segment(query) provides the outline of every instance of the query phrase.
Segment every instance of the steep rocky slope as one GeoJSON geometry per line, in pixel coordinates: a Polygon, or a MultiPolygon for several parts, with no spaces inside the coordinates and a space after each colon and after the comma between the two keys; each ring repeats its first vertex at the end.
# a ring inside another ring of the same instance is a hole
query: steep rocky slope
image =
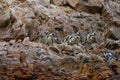
{"type": "Polygon", "coordinates": [[[60,0],[0,0],[0,80],[49,80],[47,79],[54,80],[120,80],[120,1],[118,0],[60,0]],[[94,42],[90,40],[89,35],[95,32],[95,40],[94,42]],[[78,34],[76,33],[80,32],[80,37],[76,37],[74,34],[78,34]],[[51,37],[51,33],[55,35],[51,37]],[[73,38],[71,38],[72,35],[74,35],[73,38]],[[70,35],[70,37],[65,37],[70,35]],[[77,39],[80,38],[80,41],[77,39]],[[52,41],[48,40],[51,39],[52,41]]]}

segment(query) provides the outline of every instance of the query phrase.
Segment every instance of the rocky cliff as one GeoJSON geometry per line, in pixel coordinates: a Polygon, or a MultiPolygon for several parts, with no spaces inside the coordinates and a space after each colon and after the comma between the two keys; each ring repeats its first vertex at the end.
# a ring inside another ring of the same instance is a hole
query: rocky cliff
{"type": "Polygon", "coordinates": [[[58,80],[119,80],[120,78],[120,0],[0,0],[0,80],[58,80]]]}

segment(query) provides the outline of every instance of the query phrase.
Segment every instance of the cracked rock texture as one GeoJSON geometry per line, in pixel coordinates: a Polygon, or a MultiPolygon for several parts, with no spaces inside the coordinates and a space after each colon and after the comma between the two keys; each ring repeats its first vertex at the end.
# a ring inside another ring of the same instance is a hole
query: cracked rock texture
{"type": "Polygon", "coordinates": [[[120,78],[120,0],[0,0],[0,80],[57,80],[119,80],[120,78]],[[43,31],[49,31],[53,33],[58,37],[61,42],[58,44],[54,43],[49,46],[39,42],[38,33],[43,31]],[[69,45],[63,42],[63,39],[68,35],[77,33],[79,30],[82,34],[83,39],[81,45],[69,45]],[[97,34],[96,43],[91,44],[87,44],[85,42],[87,34],[92,32],[96,32],[97,34]],[[108,54],[104,55],[102,51],[108,51],[108,54]],[[110,62],[106,62],[107,58],[110,62]],[[114,58],[112,58],[113,54],[114,52],[114,58]]]}

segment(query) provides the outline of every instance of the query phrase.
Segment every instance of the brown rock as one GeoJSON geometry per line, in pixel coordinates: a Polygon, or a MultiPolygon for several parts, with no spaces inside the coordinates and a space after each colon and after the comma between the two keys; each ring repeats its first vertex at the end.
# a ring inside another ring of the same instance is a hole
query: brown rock
{"type": "Polygon", "coordinates": [[[59,6],[64,5],[67,3],[66,0],[51,0],[51,4],[52,3],[59,6]]]}
{"type": "Polygon", "coordinates": [[[59,54],[60,51],[58,51],[60,50],[55,47],[51,47],[53,46],[49,47],[50,50],[58,54],[59,54]]]}
{"type": "Polygon", "coordinates": [[[102,8],[102,4],[98,1],[100,0],[94,0],[90,1],[92,0],[84,1],[83,0],[78,3],[80,4],[75,5],[75,9],[79,11],[84,11],[90,13],[94,13],[92,14],[96,13],[99,13],[101,8],[102,8]]]}
{"type": "Polygon", "coordinates": [[[106,23],[110,24],[109,26],[112,26],[113,25],[119,27],[120,26],[120,16],[119,15],[120,12],[119,11],[120,11],[119,8],[120,7],[120,3],[116,1],[104,1],[104,2],[103,1],[100,1],[102,3],[103,7],[101,11],[101,13],[103,17],[103,19],[106,23]],[[111,25],[111,24],[113,24],[111,25]],[[119,10],[119,11],[118,11],[119,10]]]}
{"type": "Polygon", "coordinates": [[[69,71],[74,70],[76,70],[78,67],[78,63],[76,58],[71,56],[67,56],[69,57],[64,57],[64,58],[60,60],[60,66],[64,68],[69,71]]]}
{"type": "Polygon", "coordinates": [[[36,5],[49,6],[50,2],[50,0],[27,0],[28,2],[33,4],[34,3],[36,5]]]}
{"type": "Polygon", "coordinates": [[[116,38],[117,39],[119,39],[120,41],[120,28],[118,27],[113,27],[110,29],[112,33],[116,38]]]}
{"type": "Polygon", "coordinates": [[[119,49],[120,48],[120,44],[117,42],[115,42],[111,40],[112,41],[107,40],[106,44],[105,42],[105,47],[108,49],[112,50],[119,49]]]}
{"type": "Polygon", "coordinates": [[[67,0],[67,2],[70,6],[74,7],[81,1],[79,0],[67,0]]]}
{"type": "Polygon", "coordinates": [[[17,78],[23,77],[22,76],[22,75],[21,71],[17,71],[12,74],[17,78]]]}
{"type": "Polygon", "coordinates": [[[0,27],[4,27],[8,26],[9,23],[8,23],[10,19],[10,12],[6,12],[5,14],[0,14],[0,27]]]}
{"type": "Polygon", "coordinates": [[[20,61],[21,63],[25,62],[26,58],[26,56],[24,52],[22,50],[20,53],[20,61]]]}
{"type": "Polygon", "coordinates": [[[9,42],[0,42],[0,80],[6,80],[10,79],[12,80],[16,79],[21,80],[43,80],[41,79],[48,80],[106,80],[116,75],[120,74],[120,52],[119,48],[120,44],[120,41],[115,41],[119,39],[119,29],[120,19],[119,15],[120,13],[118,0],[109,0],[106,2],[102,0],[26,0],[0,0],[0,10],[3,10],[0,14],[0,38],[4,41],[11,41],[9,42]],[[30,42],[35,40],[40,31],[52,32],[60,39],[62,43],[58,44],[54,44],[50,46],[45,45],[39,42],[30,42]],[[78,32],[79,30],[82,34],[84,39],[82,44],[78,45],[67,45],[67,43],[62,42],[65,36],[78,32]],[[105,48],[113,50],[117,55],[116,56],[117,59],[110,62],[110,64],[106,64],[103,56],[100,52],[104,50],[105,48]],[[94,44],[87,44],[93,47],[93,50],[89,50],[88,47],[85,47],[85,39],[87,34],[94,31],[99,35],[97,35],[98,41],[94,44]],[[102,33],[104,33],[105,28],[111,29],[110,33],[105,31],[105,37],[104,35],[105,41],[101,38],[102,33]],[[64,4],[66,6],[60,6],[64,4]],[[95,14],[99,12],[101,14],[95,14]]]}

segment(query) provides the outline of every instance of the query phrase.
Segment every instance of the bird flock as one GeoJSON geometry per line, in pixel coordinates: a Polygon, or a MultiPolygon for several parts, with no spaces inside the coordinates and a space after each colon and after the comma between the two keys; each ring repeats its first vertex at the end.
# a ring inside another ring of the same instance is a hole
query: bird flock
{"type": "Polygon", "coordinates": [[[58,44],[63,43],[63,42],[68,44],[69,45],[78,45],[78,46],[83,43],[86,43],[91,44],[96,42],[96,36],[97,36],[96,32],[89,33],[84,37],[82,33],[82,32],[79,31],[76,33],[65,36],[63,39],[60,39],[56,36],[58,35],[54,35],[56,34],[49,31],[40,31],[37,38],[41,44],[42,43],[48,45],[48,46],[54,44],[52,43],[57,43],[58,44]]]}
{"type": "MultiPolygon", "coordinates": [[[[81,46],[82,45],[87,46],[91,46],[93,43],[97,43],[97,33],[95,32],[91,32],[86,35],[83,35],[82,32],[79,31],[76,33],[65,36],[63,39],[59,39],[55,33],[48,31],[41,31],[38,33],[38,37],[37,38],[39,42],[44,44],[48,46],[53,45],[53,43],[59,44],[63,43],[67,43],[67,44],[72,46],[73,45],[81,46]]],[[[112,61],[112,60],[116,60],[116,57],[114,52],[107,50],[106,52],[106,50],[102,52],[105,57],[105,60],[104,61],[108,63],[112,61]]],[[[86,48],[88,47],[84,47],[86,48]]]]}

